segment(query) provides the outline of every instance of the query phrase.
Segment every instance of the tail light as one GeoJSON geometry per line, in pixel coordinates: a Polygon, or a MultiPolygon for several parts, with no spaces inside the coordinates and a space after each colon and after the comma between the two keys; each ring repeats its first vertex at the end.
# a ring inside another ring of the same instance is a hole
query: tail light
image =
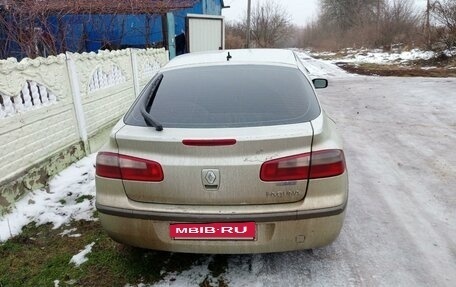
{"type": "Polygon", "coordinates": [[[188,146],[228,146],[235,145],[237,141],[234,139],[226,139],[206,140],[199,140],[185,139],[181,142],[185,145],[188,146]]]}
{"type": "Polygon", "coordinates": [[[261,180],[266,181],[281,181],[300,180],[322,178],[336,176],[344,173],[345,169],[345,160],[343,151],[334,149],[335,150],[324,150],[318,151],[286,157],[265,162],[261,167],[260,176],[261,180]]]}
{"type": "Polygon", "coordinates": [[[159,182],[163,181],[164,177],[162,168],[160,164],[156,162],[144,159],[108,152],[101,152],[97,154],[96,167],[96,173],[98,176],[110,178],[137,181],[159,182]]]}

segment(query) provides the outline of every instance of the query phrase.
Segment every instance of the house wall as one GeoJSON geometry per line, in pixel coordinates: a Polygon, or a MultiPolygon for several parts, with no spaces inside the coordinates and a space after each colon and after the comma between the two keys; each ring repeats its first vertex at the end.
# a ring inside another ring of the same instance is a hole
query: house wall
{"type": "Polygon", "coordinates": [[[221,0],[201,0],[192,7],[193,8],[184,9],[173,12],[175,19],[175,34],[178,35],[185,32],[186,28],[186,23],[185,19],[187,14],[200,14],[217,15],[221,15],[222,8],[222,4],[223,4],[221,0]]]}
{"type": "Polygon", "coordinates": [[[223,4],[221,0],[202,0],[203,10],[203,14],[214,15],[221,15],[221,11],[222,7],[223,4]]]}
{"type": "Polygon", "coordinates": [[[95,151],[104,143],[111,127],[127,110],[148,80],[152,78],[156,71],[168,61],[168,52],[163,49],[151,49],[143,50],[127,49],[118,51],[83,54],[69,53],[47,58],[27,59],[18,62],[14,59],[0,61],[0,198],[0,210],[28,191],[44,186],[48,178],[63,169],[69,164],[91,152],[95,151]]]}
{"type": "MultiPolygon", "coordinates": [[[[160,45],[163,40],[161,15],[69,15],[64,17],[62,21],[67,28],[66,33],[66,43],[68,51],[96,51],[103,48],[133,47],[142,48],[148,46],[160,45]]],[[[221,15],[222,4],[222,0],[200,0],[191,8],[174,11],[173,14],[175,18],[175,29],[174,34],[177,36],[185,31],[185,18],[188,13],[198,14],[221,15]]],[[[58,27],[57,19],[51,19],[53,26],[58,27]]]]}
{"type": "MultiPolygon", "coordinates": [[[[70,14],[60,18],[53,16],[49,17],[46,24],[46,31],[49,30],[50,36],[57,39],[57,51],[84,52],[97,51],[101,49],[115,50],[130,47],[130,48],[163,47],[163,42],[162,19],[161,15],[156,14],[152,15],[79,15],[70,14]]],[[[172,12],[175,18],[173,36],[177,36],[185,32],[185,18],[188,13],[197,14],[222,15],[221,12],[223,4],[223,0],[199,0],[192,8],[184,9],[172,12]]],[[[7,55],[12,57],[21,58],[25,56],[18,45],[10,42],[7,55]]],[[[0,28],[0,44],[7,38],[3,35],[0,28]]]]}
{"type": "Polygon", "coordinates": [[[55,27],[54,34],[59,36],[58,25],[66,27],[64,34],[65,41],[65,50],[76,52],[84,52],[97,51],[101,49],[107,49],[109,50],[130,47],[137,48],[143,48],[158,45],[162,40],[162,23],[160,15],[68,15],[60,19],[60,24],[56,17],[49,17],[49,26],[55,27]]]}

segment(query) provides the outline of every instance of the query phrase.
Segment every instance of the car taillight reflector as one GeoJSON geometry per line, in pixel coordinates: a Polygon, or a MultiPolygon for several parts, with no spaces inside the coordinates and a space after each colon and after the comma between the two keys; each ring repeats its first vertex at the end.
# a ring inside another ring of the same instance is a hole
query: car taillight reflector
{"type": "Polygon", "coordinates": [[[345,159],[344,154],[342,150],[324,150],[318,151],[312,153],[311,167],[310,174],[310,179],[323,178],[327,177],[331,177],[343,174],[345,171],[345,159]]]}
{"type": "Polygon", "coordinates": [[[96,163],[96,174],[99,176],[110,178],[117,178],[121,179],[121,174],[119,164],[119,159],[118,154],[101,152],[97,154],[96,163]]]}
{"type": "Polygon", "coordinates": [[[263,163],[261,168],[260,175],[261,180],[266,181],[278,181],[297,180],[306,179],[309,173],[309,166],[310,154],[301,154],[297,155],[273,160],[263,163]]]}
{"type": "Polygon", "coordinates": [[[96,173],[98,176],[110,178],[127,180],[157,182],[162,181],[164,177],[162,168],[160,164],[156,162],[144,159],[108,152],[101,152],[97,154],[96,167],[96,173]]]}
{"type": "Polygon", "coordinates": [[[311,153],[307,153],[286,157],[265,162],[261,167],[260,176],[261,180],[266,181],[281,181],[300,180],[322,178],[336,176],[345,172],[345,161],[343,151],[339,150],[322,150],[311,153]]]}

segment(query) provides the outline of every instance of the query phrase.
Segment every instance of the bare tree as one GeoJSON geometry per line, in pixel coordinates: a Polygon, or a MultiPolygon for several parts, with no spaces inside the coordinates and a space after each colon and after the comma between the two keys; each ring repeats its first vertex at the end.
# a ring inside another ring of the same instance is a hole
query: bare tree
{"type": "Polygon", "coordinates": [[[440,1],[436,1],[433,6],[433,15],[439,24],[443,25],[444,29],[441,29],[441,38],[447,46],[450,48],[456,45],[456,0],[442,0],[440,1]]]}
{"type": "Polygon", "coordinates": [[[225,41],[225,45],[226,49],[237,49],[244,48],[246,43],[246,33],[245,26],[243,23],[235,22],[226,22],[225,26],[226,36],[225,41]]]}
{"type": "Polygon", "coordinates": [[[310,24],[304,28],[300,41],[301,45],[317,47],[323,49],[336,50],[347,47],[377,47],[381,46],[387,48],[396,43],[413,44],[421,35],[417,32],[419,25],[419,19],[415,12],[415,8],[411,0],[321,0],[321,14],[318,20],[310,24]]]}
{"type": "MultiPolygon", "coordinates": [[[[69,1],[47,0],[0,0],[0,58],[15,56],[20,57],[24,55],[31,58],[39,56],[55,55],[66,51],[68,38],[68,33],[72,24],[67,16],[71,14],[84,15],[112,15],[112,21],[101,27],[104,35],[115,29],[120,24],[113,21],[118,19],[115,15],[124,14],[159,14],[178,9],[192,7],[198,0],[162,0],[158,1],[146,0],[125,0],[121,1],[103,0],[75,0],[69,1]],[[20,50],[20,55],[11,54],[11,47],[20,50]]],[[[113,43],[110,43],[109,39],[98,39],[107,47],[111,47],[113,43]]],[[[84,34],[79,42],[83,42],[84,34]]],[[[122,26],[121,37],[124,33],[122,26]]],[[[75,38],[70,40],[75,42],[75,38]]]]}
{"type": "Polygon", "coordinates": [[[388,5],[385,5],[384,10],[381,16],[381,26],[377,40],[377,45],[387,46],[396,43],[410,42],[416,33],[419,21],[419,18],[411,1],[412,0],[391,0],[388,5]]]}
{"type": "MultiPolygon", "coordinates": [[[[10,45],[17,45],[24,54],[29,57],[34,58],[40,55],[40,48],[45,47],[48,52],[52,54],[56,54],[55,47],[55,37],[52,32],[49,23],[44,15],[33,9],[25,9],[20,1],[15,2],[11,2],[4,6],[0,7],[0,24],[4,39],[10,45]]],[[[2,53],[2,58],[8,56],[8,51],[4,50],[2,53]]],[[[55,18],[60,18],[59,13],[55,13],[55,18]]]]}
{"type": "Polygon", "coordinates": [[[321,17],[326,25],[334,27],[342,31],[346,31],[358,25],[376,21],[376,20],[380,14],[380,9],[384,6],[385,0],[321,0],[320,4],[321,12],[321,17]]]}
{"type": "Polygon", "coordinates": [[[259,4],[252,9],[251,20],[251,36],[257,47],[266,48],[280,47],[286,42],[291,35],[292,31],[291,21],[291,17],[284,8],[275,2],[271,1],[268,1],[263,4],[259,4]]]}

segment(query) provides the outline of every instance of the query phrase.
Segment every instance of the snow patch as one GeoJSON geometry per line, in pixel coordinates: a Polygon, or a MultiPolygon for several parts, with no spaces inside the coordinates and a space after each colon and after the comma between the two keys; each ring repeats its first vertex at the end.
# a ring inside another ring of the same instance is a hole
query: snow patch
{"type": "Polygon", "coordinates": [[[58,234],[61,235],[63,238],[63,236],[68,235],[69,235],[77,230],[77,228],[70,228],[72,229],[67,229],[60,233],[58,234]]]}
{"type": "Polygon", "coordinates": [[[421,67],[422,70],[429,70],[435,69],[439,68],[435,66],[431,66],[429,67],[421,67]]]}
{"type": "Polygon", "coordinates": [[[82,264],[88,261],[88,259],[86,256],[92,251],[92,247],[95,245],[95,241],[90,244],[85,246],[85,248],[71,258],[70,263],[72,263],[77,267],[78,267],[82,264]]]}
{"type": "Polygon", "coordinates": [[[309,52],[297,50],[294,50],[296,54],[299,58],[307,70],[311,78],[316,78],[321,77],[325,78],[330,77],[343,77],[352,76],[349,74],[345,71],[333,64],[328,62],[321,61],[314,59],[309,56],[309,52]]]}
{"type": "Polygon", "coordinates": [[[455,48],[445,50],[444,53],[447,57],[451,57],[456,56],[456,47],[453,47],[455,48]]]}
{"type": "MultiPolygon", "coordinates": [[[[382,65],[406,63],[411,61],[422,60],[429,60],[442,54],[448,57],[456,56],[456,47],[451,49],[448,49],[440,53],[432,51],[425,51],[418,49],[413,49],[409,51],[401,51],[397,50],[389,52],[385,52],[380,49],[373,49],[369,50],[363,49],[358,50],[354,49],[345,49],[344,52],[345,56],[331,60],[331,62],[343,62],[357,64],[382,64],[382,65]]],[[[304,51],[304,53],[312,56],[323,57],[333,57],[337,55],[336,53],[328,52],[318,52],[304,51]]]]}
{"type": "Polygon", "coordinates": [[[437,56],[436,52],[430,51],[424,51],[417,49],[413,49],[409,51],[405,51],[398,53],[381,52],[377,50],[369,51],[367,52],[363,51],[352,54],[349,51],[348,55],[341,59],[336,60],[341,61],[355,63],[387,64],[402,63],[417,60],[428,60],[437,56]]]}
{"type": "Polygon", "coordinates": [[[95,171],[94,166],[97,154],[93,154],[72,165],[58,174],[50,181],[48,189],[40,189],[29,193],[16,203],[11,212],[0,218],[0,243],[8,239],[21,233],[23,227],[34,221],[37,226],[49,223],[53,224],[53,228],[56,229],[74,220],[78,221],[80,220],[93,221],[98,219],[93,217],[95,196],[95,171]]]}
{"type": "Polygon", "coordinates": [[[210,272],[207,267],[209,263],[212,259],[212,257],[210,257],[200,264],[192,266],[189,270],[186,270],[180,273],[174,272],[168,274],[164,277],[162,281],[158,283],[153,285],[157,287],[174,286],[183,287],[197,286],[208,276],[210,272]]]}

